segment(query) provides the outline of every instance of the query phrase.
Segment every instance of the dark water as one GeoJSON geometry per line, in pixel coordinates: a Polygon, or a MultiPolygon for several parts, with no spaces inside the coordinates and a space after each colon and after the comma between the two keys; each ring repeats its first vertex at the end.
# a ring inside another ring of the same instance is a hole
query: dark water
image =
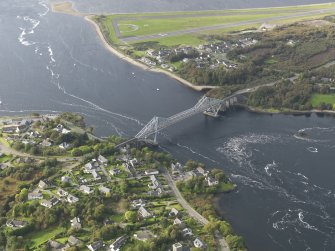
{"type": "MultiPolygon", "coordinates": [[[[218,120],[210,119],[199,115],[172,127],[162,133],[159,139],[163,148],[173,153],[175,157],[183,161],[190,158],[197,159],[213,167],[222,167],[238,185],[238,191],[221,197],[218,208],[232,223],[237,232],[245,237],[250,250],[335,250],[335,192],[334,173],[335,121],[333,117],[302,116],[298,117],[279,115],[274,116],[253,114],[243,111],[231,111],[218,120]],[[296,137],[299,130],[304,130],[308,135],[308,139],[296,137]]],[[[133,136],[153,115],[168,116],[192,106],[201,96],[163,75],[146,72],[124,62],[108,53],[96,36],[92,27],[80,18],[51,13],[47,4],[43,1],[23,0],[1,0],[0,5],[0,98],[4,104],[0,108],[0,115],[22,114],[34,111],[46,113],[66,111],[76,111],[86,116],[89,125],[95,126],[98,135],[118,134],[124,136],[133,136]]],[[[95,1],[96,5],[88,1],[81,0],[78,4],[78,8],[104,8],[108,5],[111,10],[121,11],[128,6],[129,11],[135,11],[137,7],[129,6],[129,1],[95,1]]],[[[168,2],[157,1],[158,5],[152,11],[165,10],[168,2]]],[[[207,8],[215,8],[214,3],[221,4],[234,2],[213,0],[207,8]]],[[[189,2],[184,9],[197,8],[196,1],[189,2]]],[[[234,1],[238,5],[248,6],[250,1],[234,1]]],[[[176,3],[171,3],[170,7],[181,6],[181,0],[176,3]]],[[[284,1],[272,1],[273,5],[285,4],[284,1]]],[[[262,4],[271,5],[270,0],[262,4]]],[[[204,7],[199,3],[199,9],[204,7]]]]}
{"type": "Polygon", "coordinates": [[[267,7],[278,7],[291,5],[323,3],[331,2],[326,0],[256,0],[252,1],[248,0],[135,0],[83,0],[75,0],[71,1],[75,4],[75,8],[81,11],[92,13],[110,12],[117,13],[147,12],[176,11],[192,11],[207,10],[230,9],[252,8],[267,7]]]}

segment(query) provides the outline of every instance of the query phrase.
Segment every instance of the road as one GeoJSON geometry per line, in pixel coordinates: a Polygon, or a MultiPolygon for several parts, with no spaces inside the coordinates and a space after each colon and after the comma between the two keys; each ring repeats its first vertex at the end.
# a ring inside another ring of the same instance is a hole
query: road
{"type": "MultiPolygon", "coordinates": [[[[209,221],[195,210],[190,205],[183,197],[179,190],[176,186],[175,183],[172,178],[167,169],[163,169],[164,173],[163,174],[168,183],[168,184],[171,189],[177,200],[181,205],[187,212],[189,216],[201,223],[201,224],[205,225],[210,222],[209,221]]],[[[228,245],[224,238],[223,238],[219,232],[216,232],[215,236],[221,248],[220,250],[225,251],[229,251],[228,245]]]]}
{"type": "MultiPolygon", "coordinates": [[[[327,8],[329,9],[324,9],[295,13],[279,16],[266,18],[262,18],[248,21],[243,21],[223,24],[210,26],[207,26],[195,28],[183,30],[167,32],[156,34],[138,36],[126,37],[122,38],[122,37],[118,38],[125,43],[130,43],[137,42],[145,40],[156,39],[164,37],[170,37],[188,34],[193,33],[197,33],[206,31],[217,30],[228,28],[254,24],[265,23],[274,21],[278,21],[293,18],[297,18],[302,17],[322,14],[327,13],[333,13],[335,10],[335,8],[327,8]]],[[[116,33],[120,36],[120,32],[118,28],[117,22],[113,22],[114,29],[117,27],[116,33]]]]}

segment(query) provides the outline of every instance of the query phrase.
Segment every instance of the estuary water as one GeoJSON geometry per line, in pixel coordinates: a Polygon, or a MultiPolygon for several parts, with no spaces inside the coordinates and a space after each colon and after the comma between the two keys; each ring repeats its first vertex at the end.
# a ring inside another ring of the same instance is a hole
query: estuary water
{"type": "MultiPolygon", "coordinates": [[[[191,158],[204,162],[209,166],[223,168],[239,188],[234,192],[220,197],[216,207],[232,224],[237,233],[244,236],[250,250],[335,250],[335,190],[334,175],[335,123],[334,117],[269,115],[254,114],[239,110],[231,110],[217,120],[198,115],[165,130],[159,137],[162,148],[170,152],[181,162],[191,158]],[[299,136],[302,131],[306,133],[306,137],[299,136]]],[[[114,134],[128,137],[135,134],[155,115],[166,117],[193,106],[202,95],[183,86],[164,75],[141,70],[121,60],[108,52],[98,38],[92,26],[81,18],[51,12],[47,0],[1,0],[0,5],[0,101],[0,115],[26,114],[31,112],[54,113],[65,111],[73,111],[84,115],[89,125],[94,127],[99,137],[114,134]]],[[[120,12],[182,10],[249,7],[251,2],[242,0],[228,1],[199,1],[155,1],[146,9],[130,0],[101,1],[76,0],[76,7],[82,11],[91,12],[120,12]]],[[[314,3],[319,1],[252,1],[253,7],[314,3]]]]}

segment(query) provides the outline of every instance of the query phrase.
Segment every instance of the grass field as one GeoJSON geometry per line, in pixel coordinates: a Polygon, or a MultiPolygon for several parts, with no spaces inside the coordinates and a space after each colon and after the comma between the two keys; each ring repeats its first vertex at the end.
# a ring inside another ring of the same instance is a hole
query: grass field
{"type": "Polygon", "coordinates": [[[32,247],[35,248],[49,240],[53,238],[57,235],[63,232],[66,229],[59,227],[57,227],[53,229],[48,229],[30,234],[29,237],[33,242],[34,243],[32,247]]]}
{"type": "Polygon", "coordinates": [[[194,46],[205,43],[199,35],[220,34],[258,28],[261,24],[256,22],[265,18],[287,17],[283,19],[270,21],[268,23],[279,24],[291,23],[303,20],[321,18],[329,14],[330,9],[335,8],[335,3],[329,3],[327,4],[322,4],[299,6],[293,6],[274,8],[264,8],[214,11],[190,12],[143,13],[135,14],[117,14],[105,16],[100,21],[98,16],[94,19],[99,23],[104,35],[110,43],[118,45],[124,44],[119,39],[134,36],[142,36],[156,34],[161,34],[161,36],[147,40],[141,40],[141,42],[153,41],[158,42],[162,46],[192,45],[194,46]],[[165,33],[185,30],[203,27],[236,23],[238,26],[220,29],[188,34],[165,37],[165,33]],[[321,14],[309,14],[299,17],[288,17],[291,15],[295,13],[312,11],[323,9],[325,12],[321,14]],[[117,23],[120,31],[120,37],[117,36],[113,26],[113,21],[117,23]],[[239,26],[238,22],[254,21],[254,23],[239,26]]]}
{"type": "Polygon", "coordinates": [[[125,24],[129,24],[129,20],[125,20],[119,21],[119,28],[124,37],[131,36],[138,36],[154,34],[181,30],[185,30],[195,28],[207,26],[212,26],[222,24],[232,23],[244,21],[248,21],[266,18],[273,17],[280,15],[284,15],[284,13],[274,13],[272,14],[251,14],[237,15],[217,16],[197,17],[173,18],[143,19],[135,20],[131,21],[131,24],[135,25],[139,28],[131,33],[125,24]],[[128,32],[122,32],[125,27],[128,32]]]}
{"type": "Polygon", "coordinates": [[[323,102],[329,104],[327,103],[335,105],[335,94],[314,94],[311,101],[312,102],[312,106],[315,108],[321,103],[323,102]]]}

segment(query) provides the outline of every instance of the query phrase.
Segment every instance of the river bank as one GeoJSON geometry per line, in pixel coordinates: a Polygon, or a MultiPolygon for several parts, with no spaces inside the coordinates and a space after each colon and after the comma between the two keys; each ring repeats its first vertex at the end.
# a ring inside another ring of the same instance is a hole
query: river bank
{"type": "Polygon", "coordinates": [[[247,105],[239,104],[237,106],[249,112],[261,114],[265,114],[274,115],[278,114],[291,115],[309,115],[313,113],[317,114],[318,115],[330,115],[335,116],[335,111],[327,110],[317,110],[315,109],[303,111],[295,110],[287,110],[283,111],[271,109],[265,109],[253,107],[247,105]]]}

